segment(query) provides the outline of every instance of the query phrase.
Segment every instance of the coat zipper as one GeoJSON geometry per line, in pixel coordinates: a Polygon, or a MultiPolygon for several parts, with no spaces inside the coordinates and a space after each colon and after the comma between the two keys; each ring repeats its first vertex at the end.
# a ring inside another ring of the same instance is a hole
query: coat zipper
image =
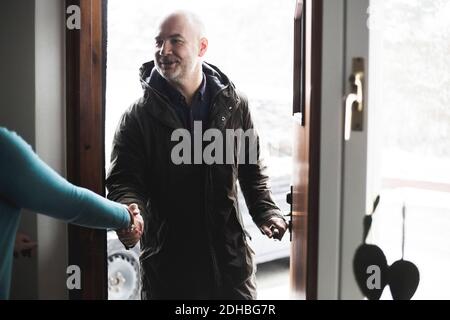
{"type": "MultiPolygon", "coordinates": [[[[214,280],[214,294],[218,294],[218,290],[222,285],[222,280],[221,273],[214,248],[213,244],[213,240],[210,229],[207,229],[207,235],[209,239],[209,246],[211,259],[213,267],[214,280]]],[[[205,187],[207,192],[207,197],[205,197],[205,214],[210,223],[209,223],[212,227],[214,224],[212,217],[212,213],[210,209],[209,203],[214,198],[212,194],[213,190],[212,183],[210,187],[211,177],[211,166],[206,166],[206,183],[205,187]]],[[[208,128],[212,128],[211,127],[213,116],[213,112],[215,109],[217,97],[224,91],[229,87],[223,88],[216,93],[211,102],[212,110],[211,108],[208,124],[208,128]]]]}

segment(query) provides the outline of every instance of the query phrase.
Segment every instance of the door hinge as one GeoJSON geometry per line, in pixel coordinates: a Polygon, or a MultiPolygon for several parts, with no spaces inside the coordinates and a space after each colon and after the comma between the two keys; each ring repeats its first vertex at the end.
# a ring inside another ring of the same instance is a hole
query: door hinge
{"type": "Polygon", "coordinates": [[[286,193],[286,201],[290,206],[290,210],[288,214],[287,214],[283,216],[288,217],[288,228],[290,236],[290,240],[292,243],[292,217],[293,199],[293,186],[290,187],[290,191],[287,195],[286,193]]]}

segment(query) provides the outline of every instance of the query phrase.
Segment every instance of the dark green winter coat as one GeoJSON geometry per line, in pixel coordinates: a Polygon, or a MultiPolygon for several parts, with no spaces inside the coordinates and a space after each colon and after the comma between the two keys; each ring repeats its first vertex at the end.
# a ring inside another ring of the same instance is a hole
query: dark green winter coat
{"type": "MultiPolygon", "coordinates": [[[[137,203],[145,220],[145,228],[141,243],[142,297],[146,299],[250,299],[255,298],[253,252],[249,246],[238,203],[237,186],[238,180],[253,220],[258,225],[275,216],[282,217],[272,198],[264,165],[259,156],[259,143],[257,147],[258,159],[257,164],[241,164],[236,161],[232,164],[173,164],[170,153],[178,141],[171,141],[172,132],[184,126],[165,96],[149,85],[148,78],[154,68],[154,61],[143,65],[139,72],[145,95],[128,109],[122,117],[114,137],[110,169],[106,182],[109,199],[126,204],[137,203]]],[[[203,72],[216,89],[211,104],[207,128],[216,128],[225,134],[225,129],[252,129],[253,125],[246,97],[237,92],[231,81],[215,66],[203,62],[203,72]]],[[[249,152],[248,147],[239,152],[249,152]]]]}

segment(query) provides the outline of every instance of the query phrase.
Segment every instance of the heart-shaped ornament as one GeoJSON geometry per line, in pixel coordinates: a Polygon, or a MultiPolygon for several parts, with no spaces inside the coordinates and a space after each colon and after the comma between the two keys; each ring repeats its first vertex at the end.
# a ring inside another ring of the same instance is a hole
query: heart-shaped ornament
{"type": "Polygon", "coordinates": [[[388,272],[389,274],[389,285],[392,296],[394,300],[410,300],[414,295],[418,287],[420,280],[420,276],[419,271],[416,265],[409,261],[401,259],[393,263],[390,267],[388,272]]]}
{"type": "Polygon", "coordinates": [[[358,286],[363,294],[370,300],[379,300],[384,289],[388,281],[388,266],[386,258],[382,250],[376,245],[363,244],[358,247],[353,260],[353,269],[358,286]]]}

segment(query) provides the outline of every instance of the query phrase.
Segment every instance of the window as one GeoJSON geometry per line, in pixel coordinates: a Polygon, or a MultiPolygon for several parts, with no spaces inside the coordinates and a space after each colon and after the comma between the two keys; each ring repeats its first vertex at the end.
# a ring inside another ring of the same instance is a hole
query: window
{"type": "Polygon", "coordinates": [[[389,265],[402,257],[402,205],[406,205],[405,258],[418,266],[421,276],[421,281],[414,299],[448,299],[447,289],[449,281],[445,275],[450,265],[450,167],[450,62],[448,58],[450,53],[450,2],[440,0],[402,0],[380,1],[373,0],[370,7],[371,49],[371,104],[378,114],[380,126],[375,132],[380,137],[382,190],[380,207],[373,219],[373,239],[385,251],[389,265]]]}

